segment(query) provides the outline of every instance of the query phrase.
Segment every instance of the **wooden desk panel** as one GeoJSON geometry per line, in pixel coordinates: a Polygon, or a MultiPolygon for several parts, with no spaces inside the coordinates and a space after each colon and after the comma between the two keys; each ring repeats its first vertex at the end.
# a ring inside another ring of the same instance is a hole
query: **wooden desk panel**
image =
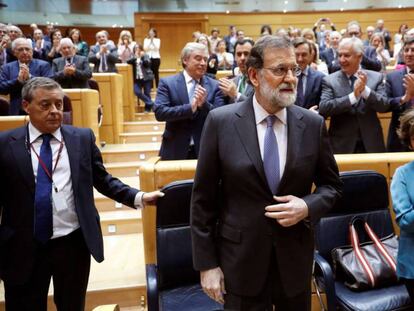
{"type": "Polygon", "coordinates": [[[123,90],[122,94],[123,100],[123,107],[124,121],[133,121],[134,119],[136,103],[136,98],[134,92],[134,86],[133,73],[132,66],[128,64],[116,64],[117,69],[119,74],[123,76],[123,90]]]}
{"type": "Polygon", "coordinates": [[[29,116],[0,116],[0,131],[4,131],[20,127],[28,123],[30,119],[29,116]]]}

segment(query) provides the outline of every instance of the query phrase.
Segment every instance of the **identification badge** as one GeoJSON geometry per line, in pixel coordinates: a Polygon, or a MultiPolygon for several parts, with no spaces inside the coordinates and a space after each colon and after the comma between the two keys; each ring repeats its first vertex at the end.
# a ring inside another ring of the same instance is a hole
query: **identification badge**
{"type": "Polygon", "coordinates": [[[59,212],[60,211],[66,210],[68,208],[64,193],[63,191],[58,191],[57,186],[56,188],[53,184],[52,189],[52,203],[55,210],[59,212]]]}

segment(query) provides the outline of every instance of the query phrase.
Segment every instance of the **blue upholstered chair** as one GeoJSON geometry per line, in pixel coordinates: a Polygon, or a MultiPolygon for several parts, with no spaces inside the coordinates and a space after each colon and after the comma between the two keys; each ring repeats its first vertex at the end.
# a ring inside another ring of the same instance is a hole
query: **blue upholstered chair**
{"type": "MultiPolygon", "coordinates": [[[[341,178],[344,184],[343,191],[343,197],[329,213],[322,218],[315,228],[317,252],[315,254],[315,278],[318,285],[326,293],[328,311],[341,310],[375,311],[398,310],[412,310],[408,293],[402,284],[360,292],[353,291],[345,286],[343,280],[335,278],[331,255],[331,250],[339,246],[349,245],[348,234],[349,230],[348,226],[352,217],[358,215],[365,219],[377,235],[381,238],[394,232],[389,209],[388,187],[386,179],[383,175],[373,171],[352,171],[341,173],[341,178]]],[[[364,242],[364,237],[360,236],[360,242],[364,242]]]]}
{"type": "Polygon", "coordinates": [[[148,311],[155,311],[162,310],[167,311],[204,311],[223,310],[222,306],[211,299],[203,292],[199,284],[199,273],[193,269],[192,257],[191,238],[189,223],[190,217],[190,203],[193,181],[191,180],[184,180],[171,183],[166,186],[161,190],[165,193],[165,196],[157,201],[156,232],[157,256],[157,264],[146,264],[147,289],[148,311]]]}

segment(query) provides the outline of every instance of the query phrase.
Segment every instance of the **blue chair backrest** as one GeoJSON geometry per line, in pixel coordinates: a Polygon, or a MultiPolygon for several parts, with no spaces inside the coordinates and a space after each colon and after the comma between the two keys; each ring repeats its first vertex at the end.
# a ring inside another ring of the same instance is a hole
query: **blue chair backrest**
{"type": "MultiPolygon", "coordinates": [[[[315,229],[316,247],[320,254],[331,264],[331,251],[334,247],[349,245],[349,224],[351,219],[357,215],[365,219],[374,231],[380,238],[388,235],[394,232],[391,217],[388,207],[389,203],[388,194],[388,185],[386,179],[383,175],[373,171],[351,171],[347,172],[341,172],[340,177],[343,182],[343,193],[342,197],[332,209],[316,224],[315,229]]],[[[360,234],[360,241],[363,242],[368,240],[365,234],[360,234]]],[[[363,229],[358,231],[362,233],[363,229]]]]}
{"type": "Polygon", "coordinates": [[[160,290],[177,287],[182,285],[199,283],[199,273],[193,269],[191,238],[190,228],[189,224],[190,218],[190,209],[193,180],[183,180],[170,183],[161,190],[165,193],[165,196],[157,201],[156,233],[157,245],[157,256],[158,282],[160,290]]]}

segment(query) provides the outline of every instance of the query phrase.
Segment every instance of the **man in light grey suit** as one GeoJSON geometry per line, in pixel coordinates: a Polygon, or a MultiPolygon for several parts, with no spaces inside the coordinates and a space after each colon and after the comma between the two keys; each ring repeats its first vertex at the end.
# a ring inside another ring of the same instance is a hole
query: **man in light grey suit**
{"type": "Polygon", "coordinates": [[[223,78],[219,79],[219,86],[221,90],[225,95],[225,104],[230,104],[235,102],[239,100],[245,100],[248,96],[254,92],[253,87],[248,83],[247,70],[246,63],[249,56],[254,43],[251,39],[242,39],[244,40],[237,41],[235,45],[235,57],[239,72],[233,79],[223,78]]]}
{"type": "Polygon", "coordinates": [[[92,73],[90,69],[88,60],[85,56],[76,55],[74,45],[70,38],[63,38],[60,43],[60,52],[63,56],[53,60],[52,67],[54,75],[54,79],[60,84],[62,88],[89,88],[88,81],[92,76],[92,73]]]}
{"type": "Polygon", "coordinates": [[[325,117],[331,117],[329,132],[332,146],[334,153],[353,153],[376,152],[384,152],[385,149],[381,125],[377,116],[377,112],[385,112],[390,108],[386,96],[384,78],[381,73],[368,70],[361,70],[360,65],[364,50],[362,41],[357,38],[345,38],[340,42],[338,51],[341,70],[334,73],[324,78],[322,85],[322,93],[319,108],[319,113],[325,117]]]}

